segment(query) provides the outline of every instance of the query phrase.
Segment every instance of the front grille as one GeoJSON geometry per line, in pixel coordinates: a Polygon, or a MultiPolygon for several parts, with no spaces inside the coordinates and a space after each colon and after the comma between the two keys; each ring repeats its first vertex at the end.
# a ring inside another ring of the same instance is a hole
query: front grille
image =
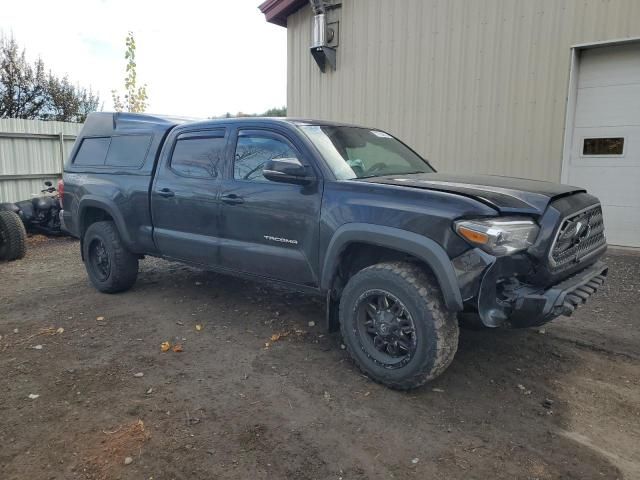
{"type": "Polygon", "coordinates": [[[574,213],[563,219],[550,251],[549,261],[552,269],[557,270],[575,264],[592,253],[601,249],[606,243],[601,205],[594,205],[584,210],[574,213]]]}

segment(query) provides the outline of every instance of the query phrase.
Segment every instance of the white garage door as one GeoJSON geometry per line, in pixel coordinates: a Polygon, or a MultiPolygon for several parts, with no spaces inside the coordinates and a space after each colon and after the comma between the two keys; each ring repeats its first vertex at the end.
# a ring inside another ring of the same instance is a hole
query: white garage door
{"type": "Polygon", "coordinates": [[[568,183],[585,187],[593,194],[599,197],[603,206],[608,244],[640,247],[640,43],[619,46],[594,48],[582,51],[579,64],[578,85],[571,154],[568,167],[568,183]]]}

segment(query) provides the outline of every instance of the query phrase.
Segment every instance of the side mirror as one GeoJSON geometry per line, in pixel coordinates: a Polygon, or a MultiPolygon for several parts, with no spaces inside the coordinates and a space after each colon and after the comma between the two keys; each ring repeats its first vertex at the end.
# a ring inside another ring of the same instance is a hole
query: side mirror
{"type": "Polygon", "coordinates": [[[287,183],[301,185],[307,185],[311,183],[315,180],[315,176],[309,171],[309,167],[305,167],[297,158],[280,158],[269,160],[265,165],[262,172],[264,177],[271,181],[282,183],[287,183]]]}

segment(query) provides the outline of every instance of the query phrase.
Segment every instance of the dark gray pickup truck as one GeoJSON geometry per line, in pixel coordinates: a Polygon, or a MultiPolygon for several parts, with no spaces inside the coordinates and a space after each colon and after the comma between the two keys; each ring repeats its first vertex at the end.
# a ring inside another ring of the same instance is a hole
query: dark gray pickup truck
{"type": "Polygon", "coordinates": [[[490,327],[540,325],[560,315],[569,315],[604,283],[608,268],[599,260],[606,248],[602,212],[598,200],[580,188],[551,183],[494,176],[447,175],[436,173],[431,165],[399,140],[380,130],[312,120],[253,118],[187,122],[172,118],[122,113],[91,113],[65,166],[62,221],[65,229],[81,240],[81,250],[90,281],[101,292],[114,293],[130,289],[136,280],[139,259],[146,255],[176,260],[209,269],[271,281],[326,298],[328,330],[340,329],[347,349],[358,366],[373,379],[396,389],[414,388],[441,374],[452,361],[458,345],[459,320],[490,327]]]}

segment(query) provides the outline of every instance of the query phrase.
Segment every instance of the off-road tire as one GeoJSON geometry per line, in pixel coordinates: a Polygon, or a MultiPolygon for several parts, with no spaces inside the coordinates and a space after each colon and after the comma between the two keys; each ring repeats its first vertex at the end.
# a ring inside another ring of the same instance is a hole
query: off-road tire
{"type": "Polygon", "coordinates": [[[360,370],[373,380],[394,389],[405,390],[419,387],[439,376],[451,363],[457,350],[459,331],[458,322],[455,314],[447,310],[441,291],[434,276],[416,264],[404,262],[390,262],[373,265],[362,270],[350,279],[341,295],[340,304],[340,326],[344,344],[350,355],[360,370]],[[416,340],[416,348],[408,363],[398,368],[385,367],[371,357],[363,346],[356,330],[358,300],[366,291],[379,290],[388,292],[400,300],[409,311],[415,324],[416,340]]]}
{"type": "Polygon", "coordinates": [[[23,223],[18,215],[11,211],[0,211],[0,260],[10,261],[20,259],[24,257],[26,253],[26,231],[23,223]]]}
{"type": "Polygon", "coordinates": [[[111,221],[100,221],[90,225],[84,235],[82,244],[85,266],[90,280],[96,289],[104,293],[116,293],[126,291],[134,285],[138,272],[138,257],[125,248],[115,224],[111,221]],[[101,241],[108,257],[110,264],[109,272],[106,278],[100,278],[91,260],[90,249],[93,241],[101,241]]]}

